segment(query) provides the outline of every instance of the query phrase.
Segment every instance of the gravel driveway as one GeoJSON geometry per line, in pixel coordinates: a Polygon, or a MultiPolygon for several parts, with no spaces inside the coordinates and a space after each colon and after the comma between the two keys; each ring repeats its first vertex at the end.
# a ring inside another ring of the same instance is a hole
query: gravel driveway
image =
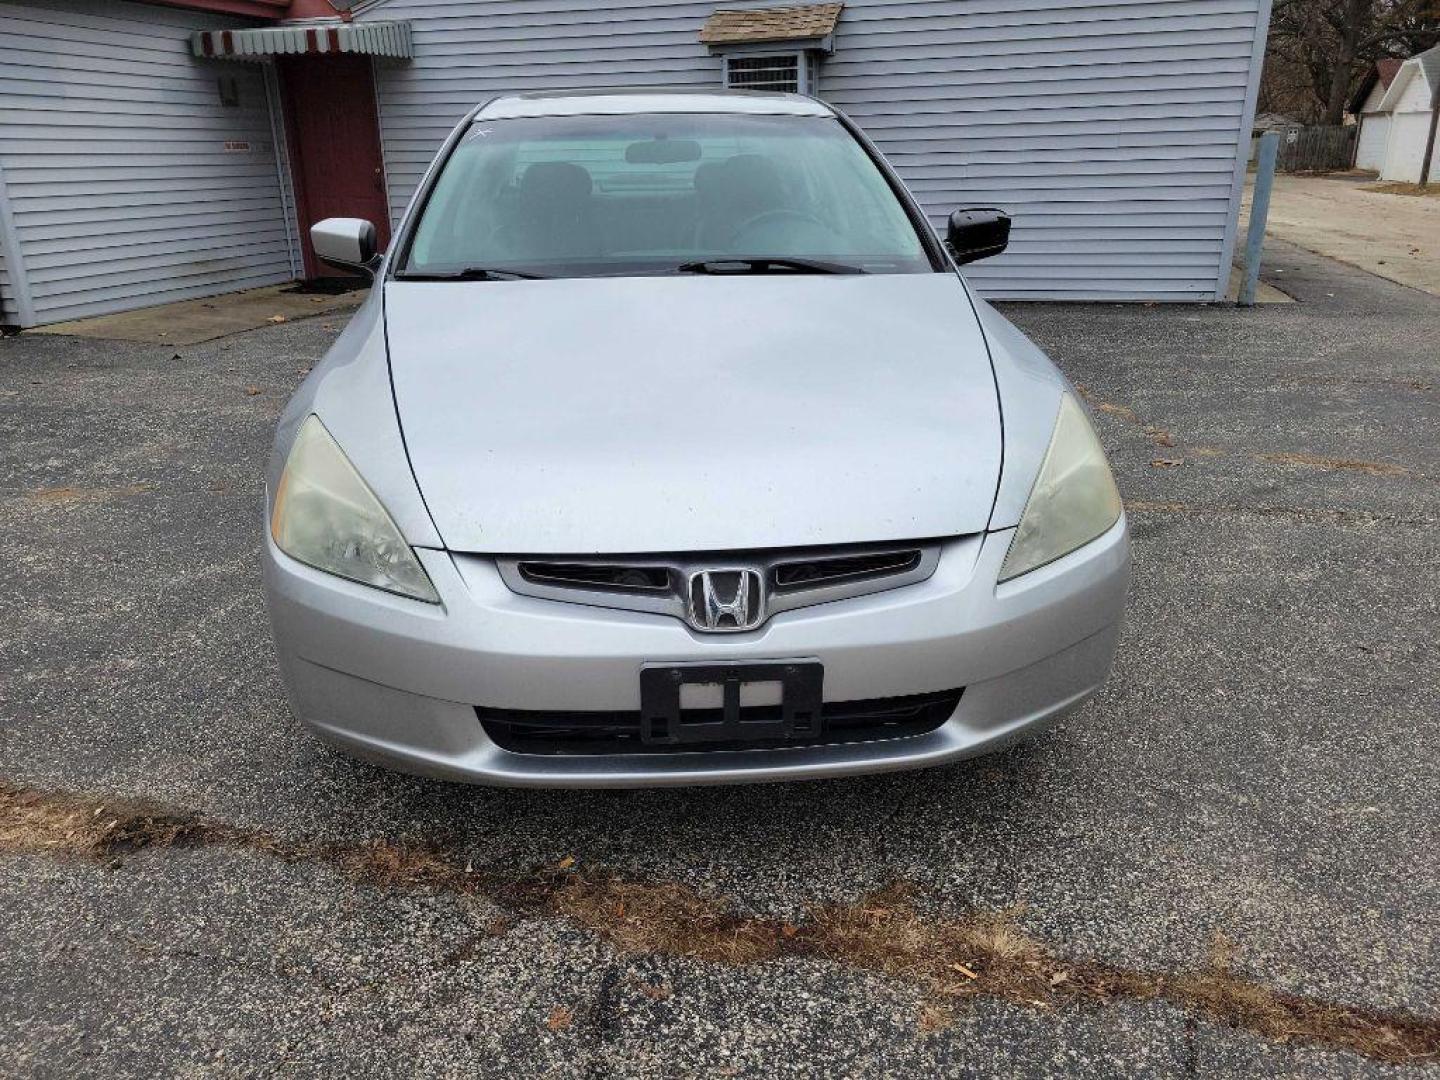
{"type": "Polygon", "coordinates": [[[701,1076],[1340,1076],[1439,1075],[1440,975],[1440,750],[1440,482],[1440,300],[1274,242],[1269,258],[1301,303],[1255,308],[1051,305],[1008,309],[1088,394],[1132,515],[1136,569],[1129,624],[1109,689],[1049,735],[998,756],[939,770],[841,782],[657,792],[529,792],[466,788],[404,778],[334,756],[299,731],[285,709],[258,591],[261,466],[281,403],[339,329],[315,318],[181,349],[32,335],[0,340],[0,625],[0,1075],[701,1076]]]}

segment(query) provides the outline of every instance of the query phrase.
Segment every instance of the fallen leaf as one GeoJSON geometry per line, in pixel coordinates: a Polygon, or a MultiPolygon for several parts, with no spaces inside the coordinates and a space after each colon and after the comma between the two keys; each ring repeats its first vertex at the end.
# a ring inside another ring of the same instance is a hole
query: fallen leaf
{"type": "Polygon", "coordinates": [[[1118,416],[1132,423],[1138,423],[1139,419],[1133,410],[1125,406],[1103,401],[1095,404],[1096,410],[1118,416]]]}
{"type": "Polygon", "coordinates": [[[1160,446],[1169,447],[1174,445],[1174,440],[1172,435],[1168,430],[1151,425],[1145,427],[1145,432],[1154,444],[1160,446]]]}
{"type": "Polygon", "coordinates": [[[1061,971],[1051,977],[1050,982],[1050,987],[1055,987],[1066,981],[1069,977],[1067,972],[1061,971]]]}
{"type": "Polygon", "coordinates": [[[568,1028],[573,1021],[573,1010],[564,1006],[557,1005],[551,1010],[546,1022],[547,1028],[554,1033],[568,1028]]]}
{"type": "Polygon", "coordinates": [[[641,981],[637,985],[638,991],[649,1000],[656,1001],[667,1000],[674,992],[668,983],[655,984],[641,981]]]}
{"type": "Polygon", "coordinates": [[[925,1033],[933,1033],[947,1028],[953,1021],[953,1016],[949,1009],[939,1005],[926,1003],[922,1005],[918,1023],[919,1029],[925,1033]]]}
{"type": "Polygon", "coordinates": [[[564,870],[571,868],[575,863],[575,858],[568,854],[557,863],[557,869],[564,870]]]}
{"type": "Polygon", "coordinates": [[[783,936],[787,938],[792,938],[798,933],[798,927],[788,922],[782,924],[781,931],[783,936]]]}
{"type": "Polygon", "coordinates": [[[1184,459],[1177,459],[1161,458],[1150,461],[1151,467],[1164,468],[1178,467],[1184,464],[1184,459]]]}

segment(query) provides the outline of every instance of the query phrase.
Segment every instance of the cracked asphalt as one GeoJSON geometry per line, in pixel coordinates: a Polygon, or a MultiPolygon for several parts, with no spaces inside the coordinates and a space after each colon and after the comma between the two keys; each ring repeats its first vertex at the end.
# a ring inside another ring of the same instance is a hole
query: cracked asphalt
{"type": "MultiPolygon", "coordinates": [[[[1086,390],[1132,515],[1136,576],[1117,668],[1105,692],[1051,733],[1000,755],[934,771],[812,784],[648,792],[531,792],[470,788],[402,777],[336,756],[307,737],[288,716],[259,595],[262,465],[281,404],[342,325],[317,317],[180,349],[45,335],[0,340],[0,781],[37,789],[146,799],[305,842],[401,841],[436,845],[478,866],[519,871],[568,857],[636,879],[679,882],[750,912],[800,918],[809,904],[854,899],[896,881],[913,882],[936,913],[1021,906],[1023,927],[1061,953],[1165,973],[1203,967],[1218,933],[1236,945],[1235,969],[1276,988],[1338,1002],[1440,1017],[1440,750],[1440,300],[1272,240],[1266,275],[1301,302],[1260,308],[1038,305],[1005,309],[1086,390]]],[[[739,968],[622,952],[564,921],[530,918],[494,936],[495,909],[479,898],[357,884],[329,866],[242,850],[175,848],[101,864],[35,855],[0,856],[0,1071],[5,1076],[305,1075],[656,1076],[1364,1076],[1440,1074],[1440,1063],[1402,1068],[1321,1047],[1278,1045],[1156,1001],[1041,1010],[984,1000],[960,1006],[950,1026],[928,1031],[919,986],[809,959],[739,968]]]]}

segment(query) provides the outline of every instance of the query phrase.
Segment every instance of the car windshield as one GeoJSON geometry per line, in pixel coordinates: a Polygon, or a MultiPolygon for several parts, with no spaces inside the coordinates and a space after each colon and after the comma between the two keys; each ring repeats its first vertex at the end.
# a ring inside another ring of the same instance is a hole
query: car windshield
{"type": "Polygon", "coordinates": [[[829,272],[916,273],[934,269],[915,227],[874,160],[835,117],[731,114],[632,114],[477,120],[459,141],[425,203],[399,277],[507,276],[566,277],[689,272],[829,272]]]}

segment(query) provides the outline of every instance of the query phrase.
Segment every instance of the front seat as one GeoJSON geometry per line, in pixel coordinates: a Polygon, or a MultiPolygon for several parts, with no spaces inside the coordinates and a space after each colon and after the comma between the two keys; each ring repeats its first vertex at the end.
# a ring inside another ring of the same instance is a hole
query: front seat
{"type": "Polygon", "coordinates": [[[743,225],[762,213],[786,208],[785,185],[780,172],[770,158],[754,153],[734,155],[720,163],[696,168],[695,182],[699,209],[698,248],[708,251],[727,251],[743,225]]]}
{"type": "Polygon", "coordinates": [[[520,180],[512,219],[497,230],[496,239],[509,257],[521,260],[592,256],[598,254],[593,197],[593,182],[588,170],[572,162],[536,162],[527,167],[520,180]]]}

